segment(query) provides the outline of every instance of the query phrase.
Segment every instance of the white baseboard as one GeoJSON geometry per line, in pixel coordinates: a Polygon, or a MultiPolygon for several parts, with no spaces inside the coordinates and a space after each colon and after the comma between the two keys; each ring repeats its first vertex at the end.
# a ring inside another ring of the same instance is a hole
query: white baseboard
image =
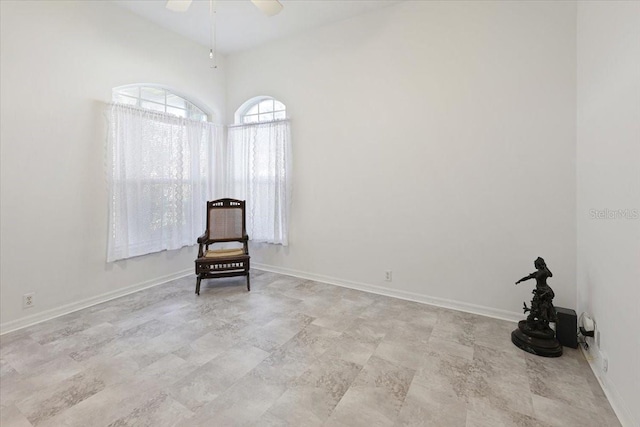
{"type": "Polygon", "coordinates": [[[426,304],[489,317],[515,322],[521,321],[524,316],[520,313],[507,311],[463,302],[394,289],[385,288],[380,286],[346,280],[333,277],[315,274],[287,268],[279,267],[258,263],[252,263],[252,268],[265,271],[297,277],[303,279],[316,281],[362,291],[426,304]]]}
{"type": "MultiPolygon", "coordinates": [[[[302,278],[372,293],[441,307],[476,314],[504,320],[517,322],[522,319],[522,315],[518,313],[456,301],[419,294],[400,290],[390,289],[374,285],[357,282],[280,267],[276,267],[253,262],[252,267],[256,269],[302,278]]],[[[72,303],[0,324],[0,335],[15,331],[32,325],[58,317],[130,294],[168,282],[192,274],[192,270],[188,269],[173,274],[160,277],[72,303]]]]}
{"type": "Polygon", "coordinates": [[[15,331],[35,324],[55,318],[86,308],[152,287],[180,278],[193,274],[193,269],[188,269],[172,274],[156,278],[123,288],[62,306],[0,324],[0,335],[15,331]]]}
{"type": "Polygon", "coordinates": [[[589,350],[585,350],[582,344],[580,347],[594,374],[620,422],[623,427],[640,427],[640,420],[634,420],[629,408],[620,395],[615,386],[609,379],[602,368],[602,354],[596,346],[593,339],[589,339],[589,350]]]}

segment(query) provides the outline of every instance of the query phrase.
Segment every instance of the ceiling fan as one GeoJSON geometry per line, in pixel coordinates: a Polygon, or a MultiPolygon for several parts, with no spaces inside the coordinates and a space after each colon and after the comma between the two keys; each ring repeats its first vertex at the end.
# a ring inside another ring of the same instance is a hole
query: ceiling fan
{"type": "MultiPolygon", "coordinates": [[[[277,0],[251,0],[252,3],[265,14],[268,16],[273,16],[279,13],[283,9],[283,5],[277,0]]],[[[172,11],[179,12],[183,12],[187,11],[191,4],[193,0],[167,0],[166,8],[172,11]]]]}

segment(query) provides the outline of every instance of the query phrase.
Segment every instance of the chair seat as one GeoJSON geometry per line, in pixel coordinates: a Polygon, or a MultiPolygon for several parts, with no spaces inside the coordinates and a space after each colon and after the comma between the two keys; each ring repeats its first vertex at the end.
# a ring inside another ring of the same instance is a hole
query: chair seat
{"type": "Polygon", "coordinates": [[[233,249],[229,249],[207,250],[204,255],[204,258],[220,258],[233,257],[245,255],[243,248],[235,248],[233,249]]]}

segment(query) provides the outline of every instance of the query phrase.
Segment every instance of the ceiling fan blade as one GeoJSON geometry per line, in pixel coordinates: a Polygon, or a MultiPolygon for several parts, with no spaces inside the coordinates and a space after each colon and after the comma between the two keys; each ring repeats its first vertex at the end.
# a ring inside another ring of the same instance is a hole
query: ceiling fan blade
{"type": "Polygon", "coordinates": [[[277,14],[282,11],[283,5],[277,0],[251,0],[254,5],[264,13],[268,16],[273,16],[277,14]]]}
{"type": "Polygon", "coordinates": [[[183,12],[187,11],[190,6],[192,2],[192,0],[167,0],[166,4],[166,8],[172,11],[177,12],[183,12]]]}

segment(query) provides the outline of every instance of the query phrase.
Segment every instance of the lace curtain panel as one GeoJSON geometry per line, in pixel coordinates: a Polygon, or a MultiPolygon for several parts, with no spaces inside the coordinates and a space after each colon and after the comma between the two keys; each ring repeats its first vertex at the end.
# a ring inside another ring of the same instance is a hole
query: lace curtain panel
{"type": "Polygon", "coordinates": [[[291,194],[291,157],[290,126],[288,120],[235,126],[228,128],[227,153],[227,184],[230,197],[246,200],[247,206],[246,217],[248,235],[252,241],[288,245],[288,225],[291,194]]]}
{"type": "Polygon", "coordinates": [[[201,234],[206,225],[205,210],[206,201],[214,197],[214,174],[221,169],[214,164],[221,159],[215,154],[221,151],[223,129],[211,123],[195,121],[124,105],[111,104],[108,111],[107,171],[108,175],[110,206],[107,262],[194,244],[195,237],[201,234]]]}

